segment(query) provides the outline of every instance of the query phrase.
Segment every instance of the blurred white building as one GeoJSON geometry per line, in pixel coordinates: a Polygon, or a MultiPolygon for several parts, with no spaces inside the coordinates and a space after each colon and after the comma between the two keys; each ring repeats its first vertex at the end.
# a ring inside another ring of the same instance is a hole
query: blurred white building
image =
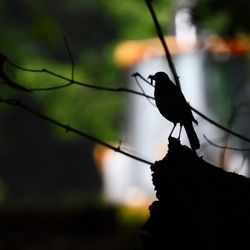
{"type": "MultiPolygon", "coordinates": [[[[172,56],[181,85],[182,91],[190,105],[208,117],[227,127],[227,121],[219,115],[226,102],[228,106],[223,112],[230,112],[230,107],[235,106],[234,100],[247,100],[248,94],[243,90],[247,87],[244,69],[244,59],[247,48],[243,41],[229,41],[213,36],[203,39],[196,36],[195,28],[190,24],[187,10],[183,9],[176,14],[176,36],[166,37],[166,41],[172,56]],[[236,84],[241,84],[241,92],[223,96],[221,85],[225,84],[225,89],[234,89],[235,81],[240,74],[243,78],[236,84]],[[221,78],[224,74],[228,74],[229,82],[221,78]]],[[[149,161],[154,162],[163,158],[168,149],[168,135],[174,125],[161,116],[154,104],[144,97],[128,93],[127,104],[127,115],[123,129],[123,134],[121,140],[121,149],[125,150],[149,161]]],[[[150,166],[112,151],[108,151],[103,160],[104,194],[109,201],[120,203],[128,203],[132,205],[142,205],[155,198],[154,188],[152,184],[150,166]]],[[[145,78],[159,71],[166,71],[173,80],[160,40],[156,38],[142,41],[129,41],[119,44],[115,52],[115,59],[118,64],[126,69],[128,74],[128,88],[141,91],[141,87],[148,95],[153,96],[153,87],[139,79],[140,87],[131,75],[136,72],[140,73],[145,78]]],[[[246,175],[248,174],[248,155],[241,152],[220,149],[211,145],[203,136],[204,135],[218,145],[224,145],[225,133],[194,112],[193,113],[199,123],[198,127],[194,126],[200,140],[201,148],[197,153],[207,161],[218,166],[223,162],[223,166],[226,170],[233,171],[246,175]]],[[[234,129],[250,138],[250,133],[246,126],[240,126],[236,121],[230,129],[234,129]]],[[[181,143],[190,146],[184,129],[181,136],[181,143]]],[[[229,140],[235,147],[241,147],[240,140],[229,140]]],[[[245,116],[244,121],[250,125],[250,119],[245,116]]],[[[173,136],[178,136],[179,127],[177,127],[173,136]]]]}

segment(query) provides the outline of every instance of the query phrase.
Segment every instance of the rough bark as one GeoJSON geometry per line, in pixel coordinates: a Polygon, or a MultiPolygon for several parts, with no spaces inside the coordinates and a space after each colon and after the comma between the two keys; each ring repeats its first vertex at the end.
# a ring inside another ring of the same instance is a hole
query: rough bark
{"type": "Polygon", "coordinates": [[[203,249],[216,249],[220,250],[225,249],[249,249],[249,239],[250,211],[250,179],[235,173],[227,172],[217,167],[206,162],[187,147],[180,144],[178,140],[170,137],[169,144],[169,149],[167,155],[161,160],[156,162],[151,166],[152,174],[152,180],[155,187],[157,200],[152,203],[149,208],[150,214],[149,218],[142,228],[142,240],[144,249],[203,249]]]}

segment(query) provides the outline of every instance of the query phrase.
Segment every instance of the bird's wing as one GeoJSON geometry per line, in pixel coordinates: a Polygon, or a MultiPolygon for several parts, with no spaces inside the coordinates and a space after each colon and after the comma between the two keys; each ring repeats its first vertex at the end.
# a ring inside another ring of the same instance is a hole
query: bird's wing
{"type": "Polygon", "coordinates": [[[185,115],[187,120],[191,120],[195,123],[198,124],[197,120],[194,117],[192,113],[192,112],[191,108],[189,104],[186,100],[185,97],[182,92],[178,89],[177,88],[176,100],[175,102],[177,107],[175,108],[177,109],[181,112],[182,111],[185,115]]]}

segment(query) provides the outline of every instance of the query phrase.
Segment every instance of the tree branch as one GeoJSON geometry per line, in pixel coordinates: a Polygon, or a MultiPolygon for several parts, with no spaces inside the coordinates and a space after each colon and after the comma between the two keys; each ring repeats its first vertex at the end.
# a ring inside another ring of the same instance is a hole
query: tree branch
{"type": "Polygon", "coordinates": [[[64,37],[64,41],[67,52],[71,61],[72,66],[71,75],[71,82],[74,81],[74,73],[75,65],[73,57],[71,52],[70,49],[68,42],[66,38],[67,37],[64,37]]]}
{"type": "MultiPolygon", "coordinates": [[[[105,87],[98,85],[89,84],[74,80],[72,82],[70,78],[69,78],[53,72],[46,69],[28,69],[15,64],[11,60],[6,61],[12,66],[20,70],[37,73],[46,73],[66,81],[69,81],[69,83],[62,85],[46,88],[35,88],[30,90],[35,91],[42,91],[53,90],[62,88],[67,87],[73,84],[80,85],[80,86],[102,91],[121,92],[125,92],[138,95],[154,100],[154,97],[151,96],[141,92],[126,88],[121,87],[115,88],[109,87],[105,87]]],[[[197,114],[215,126],[245,141],[250,142],[250,138],[248,138],[238,133],[227,128],[216,122],[199,111],[195,108],[191,106],[189,107],[197,114]]],[[[131,76],[137,76],[139,77],[146,82],[149,83],[145,78],[138,73],[135,73],[131,76]]]]}
{"type": "Polygon", "coordinates": [[[242,135],[227,128],[223,126],[209,118],[193,107],[190,106],[193,111],[202,117],[215,126],[235,136],[236,137],[237,137],[245,141],[250,142],[250,138],[248,138],[242,135]]]}
{"type": "Polygon", "coordinates": [[[222,149],[237,151],[250,151],[250,148],[238,148],[234,147],[226,146],[219,145],[215,143],[209,139],[208,140],[207,136],[203,135],[203,136],[208,143],[215,147],[222,149]]]}
{"type": "Polygon", "coordinates": [[[45,69],[30,69],[20,66],[9,60],[7,62],[13,67],[23,71],[35,73],[45,73],[53,76],[66,81],[69,81],[69,83],[51,87],[45,88],[34,88],[30,90],[35,91],[46,91],[64,88],[69,86],[73,84],[89,88],[103,91],[118,92],[125,92],[143,96],[150,99],[154,99],[153,97],[137,91],[131,89],[120,87],[117,88],[111,87],[100,86],[100,85],[89,84],[71,79],[62,75],[51,71],[44,68],[45,69]]]}
{"type": "Polygon", "coordinates": [[[24,104],[18,99],[9,99],[1,98],[0,96],[0,102],[13,106],[19,107],[35,116],[36,116],[53,124],[64,129],[65,129],[66,132],[72,132],[78,135],[86,138],[97,143],[122,154],[127,156],[131,158],[149,165],[150,165],[154,164],[151,162],[134,155],[120,149],[120,145],[117,147],[111,145],[97,138],[86,133],[76,129],[68,125],[66,125],[56,120],[37,111],[24,104]]]}
{"type": "MultiPolygon", "coordinates": [[[[35,91],[43,91],[59,89],[70,86],[70,85],[74,84],[79,85],[83,87],[89,88],[97,90],[115,92],[124,92],[142,96],[148,98],[146,99],[150,99],[154,100],[154,97],[151,96],[140,92],[135,90],[119,87],[117,88],[105,87],[98,85],[89,84],[74,80],[72,80],[69,78],[53,72],[49,70],[45,69],[28,69],[18,65],[9,60],[7,62],[12,66],[20,70],[37,73],[45,73],[66,81],[69,81],[69,83],[57,86],[46,88],[35,88],[30,90],[35,91]]],[[[216,122],[193,107],[191,106],[189,107],[197,114],[213,125],[231,134],[245,141],[250,142],[250,138],[248,138],[234,131],[227,128],[216,122]]],[[[137,73],[132,74],[132,76],[139,77],[144,81],[147,83],[149,83],[142,75],[136,72],[137,73]]]]}
{"type": "Polygon", "coordinates": [[[151,0],[146,0],[146,3],[148,7],[152,17],[156,30],[158,36],[161,42],[164,49],[169,66],[172,73],[177,87],[181,90],[181,86],[180,83],[179,78],[176,71],[175,66],[172,60],[171,55],[169,51],[168,47],[165,41],[164,36],[159,23],[153,7],[151,3],[151,0]]]}

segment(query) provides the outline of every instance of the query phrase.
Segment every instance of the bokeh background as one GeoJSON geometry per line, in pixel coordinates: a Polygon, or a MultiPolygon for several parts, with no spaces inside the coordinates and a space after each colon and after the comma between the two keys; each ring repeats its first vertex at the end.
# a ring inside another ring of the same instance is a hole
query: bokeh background
{"type": "MultiPolygon", "coordinates": [[[[1,103],[0,110],[0,249],[141,249],[140,228],[148,217],[148,207],[155,198],[151,178],[150,165],[136,161],[97,144],[85,138],[57,127],[18,108],[1,103]]],[[[117,88],[128,88],[141,91],[141,87],[152,97],[153,89],[140,79],[140,87],[131,75],[137,71],[145,77],[161,70],[167,71],[172,77],[145,1],[134,1],[66,0],[60,1],[36,0],[0,0],[0,26],[1,30],[0,51],[16,64],[29,69],[45,69],[69,78],[72,73],[72,62],[64,41],[66,37],[74,63],[74,79],[84,83],[117,88]]],[[[202,0],[192,1],[173,1],[160,0],[152,2],[180,77],[183,92],[192,106],[217,122],[250,138],[249,123],[249,60],[250,2],[245,0],[231,1],[202,0]]],[[[31,95],[17,91],[1,84],[1,98],[18,98],[34,109],[42,113],[151,162],[161,159],[167,151],[167,137],[173,125],[161,117],[154,105],[145,98],[130,93],[101,91],[75,85],[55,90],[36,91],[31,95]]],[[[248,142],[229,135],[195,113],[200,126],[195,128],[201,141],[200,155],[210,162],[227,170],[248,176],[249,168],[249,150],[231,150],[214,146],[204,136],[217,145],[249,149],[248,142]]],[[[45,88],[68,83],[47,73],[22,71],[6,63],[4,69],[11,79],[29,88],[45,88]]],[[[188,144],[184,132],[181,141],[188,144]]]]}

